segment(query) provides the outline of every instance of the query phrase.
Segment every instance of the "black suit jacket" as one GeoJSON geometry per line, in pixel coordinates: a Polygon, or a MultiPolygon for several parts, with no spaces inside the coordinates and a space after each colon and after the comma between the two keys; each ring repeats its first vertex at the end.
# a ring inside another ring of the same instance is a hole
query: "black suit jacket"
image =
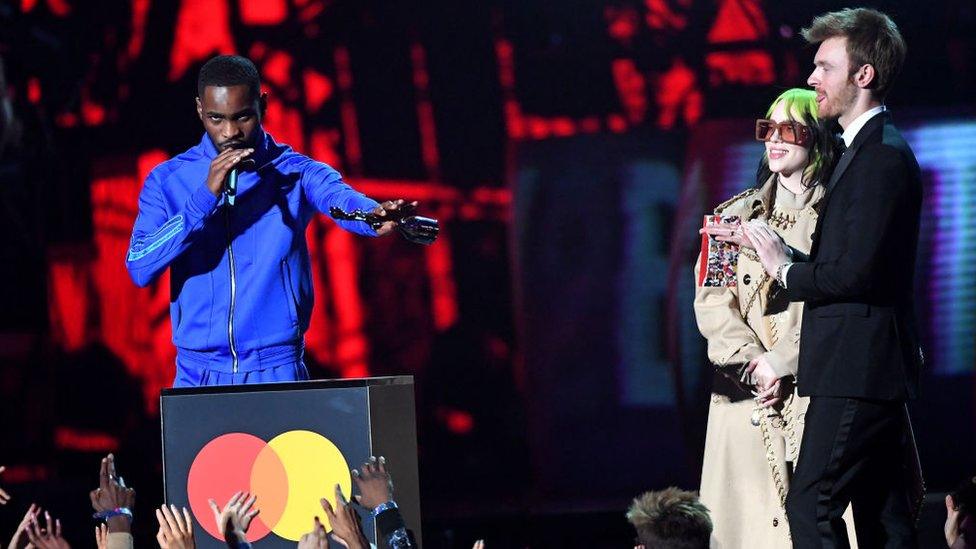
{"type": "Polygon", "coordinates": [[[805,301],[800,343],[797,385],[800,395],[896,400],[916,397],[922,357],[915,318],[913,289],[922,196],[920,172],[916,158],[885,112],[870,119],[840,159],[828,183],[809,257],[799,257],[787,273],[787,294],[792,301],[805,301]]]}

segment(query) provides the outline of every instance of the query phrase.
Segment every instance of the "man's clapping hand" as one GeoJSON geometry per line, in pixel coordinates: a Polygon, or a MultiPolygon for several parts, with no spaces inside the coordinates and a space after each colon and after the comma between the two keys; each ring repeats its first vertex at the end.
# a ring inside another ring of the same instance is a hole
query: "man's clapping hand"
{"type": "Polygon", "coordinates": [[[246,534],[253,519],[260,511],[252,508],[257,497],[246,492],[237,492],[232,496],[222,510],[213,499],[208,500],[210,507],[214,513],[215,518],[219,531],[223,533],[225,540],[230,544],[246,542],[246,534]]]}
{"type": "MultiPolygon", "coordinates": [[[[93,509],[97,512],[110,511],[119,508],[126,508],[131,511],[135,503],[135,491],[125,486],[123,479],[117,476],[113,454],[108,454],[101,462],[98,488],[90,492],[90,498],[93,509]]],[[[125,516],[114,516],[106,520],[110,532],[130,532],[129,518],[125,516]]]]}
{"type": "Polygon", "coordinates": [[[380,505],[393,499],[393,486],[391,477],[386,468],[386,460],[382,455],[378,459],[371,455],[367,462],[363,463],[360,470],[352,470],[353,479],[360,494],[354,498],[359,504],[371,511],[380,505]]]}

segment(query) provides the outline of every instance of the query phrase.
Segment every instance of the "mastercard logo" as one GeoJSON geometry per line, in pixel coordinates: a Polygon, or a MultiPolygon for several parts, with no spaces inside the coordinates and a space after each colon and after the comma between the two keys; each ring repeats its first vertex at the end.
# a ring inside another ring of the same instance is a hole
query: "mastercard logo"
{"type": "Polygon", "coordinates": [[[305,430],[295,430],[283,433],[266,442],[255,436],[244,433],[230,433],[214,438],[199,451],[190,468],[187,483],[187,494],[192,513],[204,530],[217,539],[223,540],[207,501],[212,498],[222,507],[237,491],[248,491],[257,496],[255,507],[261,510],[251,524],[247,535],[252,543],[272,533],[294,542],[312,529],[313,519],[316,515],[330,528],[319,500],[325,496],[335,505],[334,486],[339,484],[344,494],[350,494],[352,481],[348,464],[336,445],[320,434],[305,430]]]}

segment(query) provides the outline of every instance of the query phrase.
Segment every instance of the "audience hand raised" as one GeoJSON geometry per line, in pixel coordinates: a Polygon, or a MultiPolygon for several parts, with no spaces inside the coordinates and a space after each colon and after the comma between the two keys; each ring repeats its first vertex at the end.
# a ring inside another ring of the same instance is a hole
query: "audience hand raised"
{"type": "MultiPolygon", "coordinates": [[[[127,509],[130,513],[135,503],[135,493],[134,489],[126,487],[122,478],[117,476],[113,454],[108,454],[101,462],[98,488],[90,492],[90,498],[93,509],[98,513],[110,512],[119,509],[127,509]]],[[[117,515],[106,519],[108,526],[109,532],[129,532],[131,528],[129,516],[117,515]]]]}
{"type": "Polygon", "coordinates": [[[360,470],[352,470],[353,479],[360,494],[353,497],[358,503],[369,510],[373,510],[378,506],[393,499],[393,488],[392,479],[386,468],[386,460],[382,455],[378,458],[372,456],[361,466],[360,470]]]}
{"type": "Polygon", "coordinates": [[[24,549],[28,546],[30,542],[27,535],[27,527],[31,524],[32,520],[36,520],[36,518],[42,510],[37,504],[31,504],[10,540],[6,549],[24,549]]]}
{"type": "Polygon", "coordinates": [[[328,536],[324,526],[316,515],[314,519],[312,531],[303,535],[299,541],[298,545],[298,549],[329,549],[328,536]]]}
{"type": "Polygon", "coordinates": [[[26,531],[28,537],[31,545],[38,549],[70,549],[70,545],[62,536],[62,530],[60,520],[56,519],[52,522],[50,514],[44,511],[44,524],[42,528],[37,515],[32,515],[26,531]]]}
{"type": "Polygon", "coordinates": [[[228,543],[247,542],[246,534],[253,519],[260,511],[252,508],[256,500],[256,496],[248,493],[239,491],[232,496],[222,510],[213,499],[207,500],[214,514],[219,531],[223,533],[225,539],[228,543]]]}
{"type": "Polygon", "coordinates": [[[327,516],[332,527],[331,535],[337,542],[349,549],[368,549],[370,544],[363,534],[358,513],[349,505],[342,493],[340,486],[336,484],[335,489],[336,505],[335,510],[326,498],[322,498],[320,502],[327,516]]]}
{"type": "Polygon", "coordinates": [[[164,504],[156,511],[156,516],[159,523],[159,529],[156,537],[161,549],[195,549],[195,544],[192,519],[188,510],[184,507],[181,514],[174,505],[168,506],[164,504]]]}
{"type": "Polygon", "coordinates": [[[96,543],[97,549],[108,549],[108,527],[104,522],[95,527],[95,533],[96,543]]]}
{"type": "MultiPolygon", "coordinates": [[[[11,497],[4,489],[0,488],[0,505],[6,505],[10,501],[11,497]]],[[[0,465],[0,475],[4,472],[7,467],[0,465]]]]}

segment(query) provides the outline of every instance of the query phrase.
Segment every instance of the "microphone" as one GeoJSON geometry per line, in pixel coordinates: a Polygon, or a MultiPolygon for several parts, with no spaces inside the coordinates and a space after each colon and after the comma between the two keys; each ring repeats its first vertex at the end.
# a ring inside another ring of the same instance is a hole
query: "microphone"
{"type": "Polygon", "coordinates": [[[227,202],[230,206],[234,206],[237,189],[237,183],[239,171],[247,171],[252,170],[255,166],[255,160],[248,158],[242,160],[229,171],[225,184],[225,193],[227,198],[227,202]]]}

